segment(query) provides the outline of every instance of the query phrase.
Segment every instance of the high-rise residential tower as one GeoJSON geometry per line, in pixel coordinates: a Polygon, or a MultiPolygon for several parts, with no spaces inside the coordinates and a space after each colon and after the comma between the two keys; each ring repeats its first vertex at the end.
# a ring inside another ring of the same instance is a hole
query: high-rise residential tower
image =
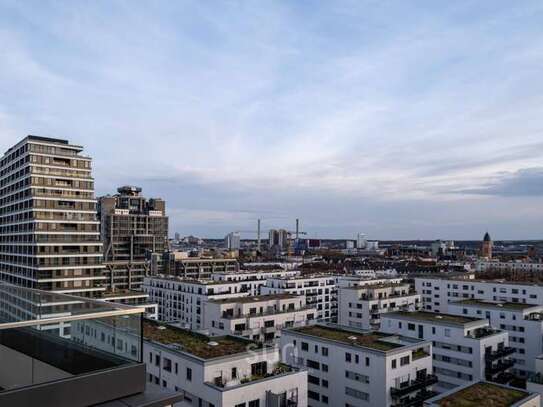
{"type": "Polygon", "coordinates": [[[70,144],[65,140],[30,135],[8,149],[0,160],[0,279],[16,285],[91,297],[96,291],[105,291],[102,260],[102,245],[99,234],[99,223],[96,216],[96,204],[93,179],[91,175],[91,158],[81,155],[83,147],[70,144]]]}
{"type": "Polygon", "coordinates": [[[100,197],[98,209],[101,228],[101,237],[104,244],[104,262],[106,267],[107,283],[110,289],[140,289],[143,282],[143,277],[147,274],[152,256],[160,256],[168,247],[168,218],[165,212],[165,202],[161,199],[147,199],[141,195],[141,188],[132,186],[119,187],[117,195],[100,197]]]}

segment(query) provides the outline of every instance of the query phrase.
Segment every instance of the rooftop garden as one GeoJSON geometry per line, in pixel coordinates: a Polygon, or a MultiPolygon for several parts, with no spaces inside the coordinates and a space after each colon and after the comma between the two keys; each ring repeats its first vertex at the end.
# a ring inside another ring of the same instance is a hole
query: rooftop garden
{"type": "Polygon", "coordinates": [[[312,325],[294,329],[297,331],[304,334],[332,340],[344,343],[349,345],[363,347],[383,351],[387,351],[404,346],[400,344],[388,342],[385,340],[392,335],[389,335],[377,332],[362,332],[350,331],[338,328],[320,325],[312,325]]]}
{"type": "Polygon", "coordinates": [[[503,407],[508,407],[527,397],[528,393],[520,390],[504,387],[489,383],[479,382],[449,395],[443,398],[438,401],[439,406],[444,407],[478,407],[482,406],[503,407]]]}
{"type": "Polygon", "coordinates": [[[464,324],[480,320],[480,319],[469,317],[446,314],[436,313],[423,311],[411,312],[398,311],[398,312],[391,313],[385,316],[399,316],[406,317],[410,319],[414,319],[422,321],[426,321],[440,323],[446,323],[464,325],[464,324]]]}
{"type": "Polygon", "coordinates": [[[261,346],[253,342],[239,338],[230,336],[218,337],[210,337],[190,331],[168,325],[157,323],[153,321],[145,320],[143,326],[143,335],[145,339],[161,343],[165,345],[177,345],[179,350],[204,359],[208,359],[236,354],[246,352],[250,346],[261,346]]]}

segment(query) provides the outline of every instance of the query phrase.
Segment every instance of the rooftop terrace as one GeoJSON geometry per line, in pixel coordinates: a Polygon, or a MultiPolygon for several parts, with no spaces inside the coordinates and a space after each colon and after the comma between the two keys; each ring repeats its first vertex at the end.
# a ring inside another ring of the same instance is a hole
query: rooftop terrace
{"type": "Polygon", "coordinates": [[[188,353],[203,359],[209,359],[237,354],[246,352],[249,345],[253,349],[257,346],[261,346],[251,341],[236,337],[231,336],[215,337],[210,337],[187,330],[149,320],[145,320],[143,326],[143,335],[146,340],[154,341],[167,345],[174,345],[178,346],[177,350],[188,353]]]}
{"type": "Polygon", "coordinates": [[[387,338],[393,337],[393,335],[370,331],[353,331],[344,329],[337,327],[333,327],[322,325],[311,325],[298,328],[291,330],[304,334],[340,342],[349,345],[372,349],[382,351],[387,351],[399,348],[405,345],[391,342],[386,341],[387,338]]]}
{"type": "Polygon", "coordinates": [[[383,317],[392,317],[390,318],[398,317],[404,319],[408,319],[415,320],[423,322],[430,322],[438,324],[442,324],[463,326],[466,324],[479,321],[485,321],[485,320],[476,318],[461,316],[446,314],[441,314],[429,312],[421,311],[412,312],[402,311],[398,311],[396,312],[391,312],[383,315],[383,317]]]}
{"type": "Polygon", "coordinates": [[[478,382],[437,400],[436,404],[443,407],[479,407],[483,406],[502,407],[509,407],[527,397],[529,393],[519,390],[484,382],[478,382]]]}

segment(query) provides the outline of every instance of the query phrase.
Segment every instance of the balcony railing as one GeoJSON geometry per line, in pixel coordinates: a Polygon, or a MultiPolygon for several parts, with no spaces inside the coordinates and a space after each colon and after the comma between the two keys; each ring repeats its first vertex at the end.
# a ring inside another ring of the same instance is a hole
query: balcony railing
{"type": "Polygon", "coordinates": [[[512,360],[502,360],[504,361],[499,361],[496,365],[492,365],[488,364],[485,370],[486,374],[494,375],[495,374],[506,371],[508,369],[514,366],[515,362],[512,360]]]}
{"type": "Polygon", "coordinates": [[[485,360],[489,361],[493,361],[513,354],[514,352],[515,354],[515,349],[511,347],[505,347],[489,353],[485,353],[485,360]]]}
{"type": "Polygon", "coordinates": [[[395,387],[391,388],[391,396],[394,398],[399,398],[401,397],[432,385],[438,382],[437,375],[427,374],[419,377],[411,381],[407,382],[399,387],[395,387]]]}
{"type": "Polygon", "coordinates": [[[429,399],[437,395],[438,393],[433,391],[423,390],[414,396],[403,398],[391,406],[394,407],[406,407],[421,406],[424,401],[429,399]]]}

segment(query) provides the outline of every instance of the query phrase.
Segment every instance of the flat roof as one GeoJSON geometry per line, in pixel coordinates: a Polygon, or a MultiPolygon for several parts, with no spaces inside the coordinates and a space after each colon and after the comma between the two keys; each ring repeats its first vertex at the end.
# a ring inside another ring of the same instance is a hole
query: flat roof
{"type": "Polygon", "coordinates": [[[339,287],[342,289],[351,289],[355,290],[370,289],[375,289],[394,288],[398,287],[407,286],[410,284],[406,282],[398,282],[396,283],[382,283],[366,284],[362,284],[353,286],[345,287],[339,287]]]}
{"type": "Polygon", "coordinates": [[[495,309],[502,309],[512,311],[520,311],[531,308],[541,307],[541,305],[510,302],[488,301],[473,299],[460,300],[460,301],[450,303],[454,305],[459,305],[476,306],[495,309]]]}
{"type": "Polygon", "coordinates": [[[422,311],[416,311],[412,312],[404,311],[398,311],[394,312],[386,313],[381,316],[386,319],[387,317],[414,320],[425,322],[430,322],[438,324],[442,324],[464,326],[467,324],[474,322],[486,322],[486,320],[484,319],[448,314],[437,313],[422,311]]]}
{"type": "Polygon", "coordinates": [[[188,353],[203,359],[209,359],[233,355],[246,352],[250,349],[255,349],[256,346],[261,346],[254,342],[243,338],[232,336],[223,336],[211,337],[170,325],[145,319],[143,325],[143,337],[147,340],[158,342],[168,347],[173,351],[177,350],[188,353]],[[175,347],[170,345],[177,345],[175,347]]]}
{"type": "Polygon", "coordinates": [[[298,332],[307,335],[335,341],[345,344],[358,347],[382,351],[387,351],[397,349],[406,345],[404,344],[386,341],[387,338],[391,338],[398,337],[398,335],[385,334],[377,331],[356,331],[338,327],[340,326],[333,327],[325,325],[310,325],[303,327],[291,329],[289,331],[298,332]]]}
{"type": "Polygon", "coordinates": [[[530,393],[519,389],[515,389],[486,382],[479,382],[435,399],[434,403],[440,406],[447,407],[479,407],[483,406],[502,407],[509,407],[528,397],[530,393]]]}
{"type": "Polygon", "coordinates": [[[286,293],[284,294],[273,294],[244,297],[231,298],[217,299],[208,300],[209,303],[229,304],[230,303],[245,303],[262,302],[274,300],[289,299],[293,299],[303,297],[303,295],[288,294],[286,293]]]}

